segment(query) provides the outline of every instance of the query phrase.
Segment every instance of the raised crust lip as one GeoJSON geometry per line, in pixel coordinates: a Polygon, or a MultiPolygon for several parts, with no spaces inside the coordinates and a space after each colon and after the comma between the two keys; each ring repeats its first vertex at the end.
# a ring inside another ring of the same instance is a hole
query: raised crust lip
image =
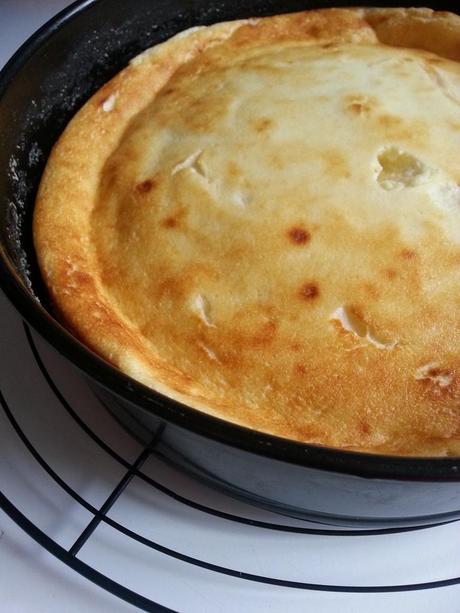
{"type": "MultiPolygon", "coordinates": [[[[210,406],[205,395],[191,382],[187,393],[179,393],[161,379],[173,381],[182,374],[170,369],[165,378],[164,366],[152,360],[148,347],[121,313],[117,312],[106,296],[95,271],[90,246],[86,244],[80,218],[76,224],[71,212],[63,220],[62,212],[65,208],[65,185],[74,171],[69,167],[70,175],[53,173],[54,165],[76,153],[76,158],[86,163],[77,170],[81,173],[90,168],[87,176],[93,178],[86,182],[82,192],[74,191],[74,197],[86,205],[88,218],[91,210],[91,190],[95,188],[99,168],[112,150],[127,124],[152,98],[153,89],[160,90],[177,67],[207,47],[229,37],[242,26],[257,27],[258,20],[238,20],[200,29],[192,28],[140,55],[92,97],[79,112],[64,133],[52,153],[39,190],[34,216],[34,240],[41,270],[59,312],[66,323],[84,343],[137,380],[167,397],[186,405],[192,404],[195,408],[205,410],[207,414],[220,417],[219,405],[210,406]],[[96,142],[97,157],[78,150],[75,137],[81,125],[89,121],[96,130],[101,129],[111,136],[96,142]],[[72,233],[70,240],[64,245],[55,240],[64,224],[72,233]],[[117,97],[116,112],[104,112],[103,105],[115,91],[117,97]],[[64,195],[58,206],[49,207],[50,193],[64,195]],[[145,87],[146,67],[151,87],[145,87]],[[135,92],[136,106],[131,104],[135,92]],[[79,268],[73,270],[76,261],[79,268]],[[93,306],[98,305],[97,314],[93,306]]],[[[429,9],[358,9],[331,9],[360,17],[377,30],[383,23],[397,17],[424,19],[439,15],[440,19],[452,20],[449,13],[435,13],[429,9]]],[[[323,11],[304,12],[306,19],[315,14],[323,11]]],[[[243,422],[232,420],[235,424],[245,426],[243,422]]],[[[456,16],[455,26],[460,28],[456,16]]],[[[364,449],[360,453],[373,453],[364,449]]]]}

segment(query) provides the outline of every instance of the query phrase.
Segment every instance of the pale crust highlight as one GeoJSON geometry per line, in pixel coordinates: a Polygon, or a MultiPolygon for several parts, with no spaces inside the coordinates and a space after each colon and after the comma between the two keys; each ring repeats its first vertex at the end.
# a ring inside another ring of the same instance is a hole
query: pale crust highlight
{"type": "Polygon", "coordinates": [[[429,456],[460,455],[460,328],[457,315],[460,284],[460,167],[455,158],[460,135],[460,17],[423,9],[332,9],[220,24],[183,33],[135,58],[128,67],[97,92],[70,123],[52,152],[38,193],[34,219],[34,238],[42,274],[63,321],[91,348],[137,380],[192,407],[248,427],[305,442],[387,454],[429,456]]]}

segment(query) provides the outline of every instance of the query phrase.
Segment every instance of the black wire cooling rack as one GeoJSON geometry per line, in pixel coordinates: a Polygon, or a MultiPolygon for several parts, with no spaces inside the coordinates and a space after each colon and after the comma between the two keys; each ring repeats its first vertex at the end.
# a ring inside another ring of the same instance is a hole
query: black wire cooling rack
{"type": "Polygon", "coordinates": [[[208,562],[164,546],[114,520],[108,514],[115,502],[119,500],[134,477],[140,479],[149,487],[159,491],[180,504],[229,522],[248,525],[256,529],[295,533],[299,535],[310,535],[333,538],[362,538],[428,529],[434,526],[421,526],[393,529],[351,530],[320,526],[307,527],[262,521],[226,512],[192,500],[158,482],[141,470],[148,457],[159,455],[156,448],[160,433],[144,447],[133,462],[129,462],[115,449],[99,437],[81,416],[78,406],[71,406],[48,370],[28,326],[24,324],[24,339],[45,383],[54,395],[60,410],[65,411],[78,426],[82,437],[88,437],[123,468],[124,474],[99,508],[89,502],[58,474],[34,444],[33,436],[25,432],[15,415],[15,407],[10,404],[0,389],[0,404],[12,429],[23,445],[25,454],[30,454],[40,467],[54,482],[92,517],[70,547],[66,548],[48,535],[24,514],[4,493],[0,492],[0,507],[30,536],[53,555],[78,573],[119,598],[145,611],[172,611],[109,577],[79,558],[79,553],[84,545],[89,542],[99,524],[105,524],[132,540],[163,555],[211,572],[232,577],[240,580],[299,590],[350,593],[382,593],[427,590],[460,584],[460,577],[426,582],[391,585],[341,585],[301,582],[254,574],[208,562]]]}

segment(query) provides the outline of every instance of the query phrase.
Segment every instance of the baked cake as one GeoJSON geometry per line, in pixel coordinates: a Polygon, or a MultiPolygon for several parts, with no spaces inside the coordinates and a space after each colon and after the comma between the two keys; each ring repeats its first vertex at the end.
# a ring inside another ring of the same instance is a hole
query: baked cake
{"type": "Polygon", "coordinates": [[[383,454],[422,456],[460,456],[460,16],[423,9],[355,9],[325,10],[230,22],[188,30],[134,58],[129,66],[97,92],[75,116],[52,151],[37,198],[34,221],[35,244],[42,273],[61,319],[84,343],[134,379],[193,408],[249,428],[308,443],[383,454]]]}

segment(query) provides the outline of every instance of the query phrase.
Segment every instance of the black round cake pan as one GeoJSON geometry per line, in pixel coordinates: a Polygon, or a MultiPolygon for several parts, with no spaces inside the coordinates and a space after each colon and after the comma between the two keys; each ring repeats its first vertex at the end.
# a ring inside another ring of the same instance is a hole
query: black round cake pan
{"type": "MultiPolygon", "coordinates": [[[[287,515],[334,524],[363,527],[397,527],[430,524],[460,518],[460,458],[403,458],[348,452],[290,441],[249,430],[209,416],[161,395],[129,378],[91,352],[69,333],[54,316],[38,271],[32,243],[31,221],[37,187],[50,150],[68,121],[89,96],[115,74],[136,54],[186,28],[231,19],[324,7],[353,4],[349,2],[311,2],[275,0],[225,0],[211,4],[206,0],[129,0],[80,0],[54,18],[25,43],[0,74],[0,279],[2,288],[21,315],[60,353],[86,376],[101,399],[123,424],[168,461],[234,496],[287,515]]],[[[427,3],[433,9],[452,10],[448,3],[427,3]]],[[[405,4],[385,2],[385,6],[405,4]]]]}

